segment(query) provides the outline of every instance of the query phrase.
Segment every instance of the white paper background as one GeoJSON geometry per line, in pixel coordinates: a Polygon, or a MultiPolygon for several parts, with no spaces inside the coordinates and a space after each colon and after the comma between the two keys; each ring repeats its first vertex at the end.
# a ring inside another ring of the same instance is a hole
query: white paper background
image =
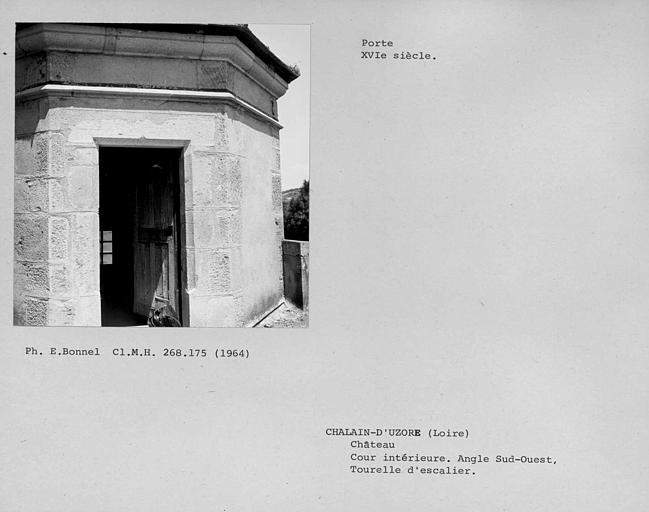
{"type": "Polygon", "coordinates": [[[649,4],[634,1],[554,2],[168,2],[4,4],[2,32],[2,163],[5,170],[0,196],[6,229],[1,234],[2,330],[0,510],[10,511],[273,511],[338,510],[641,511],[649,506],[647,440],[649,293],[649,4]],[[311,23],[311,308],[309,330],[198,330],[32,329],[11,327],[13,116],[13,22],[56,21],[311,23]],[[559,462],[551,466],[487,465],[471,477],[350,475],[348,438],[324,436],[325,427],[468,427],[469,440],[401,442],[405,453],[554,456],[559,462]],[[39,346],[125,346],[246,347],[252,356],[245,361],[27,358],[23,347],[35,343],[39,346]],[[361,61],[361,38],[393,39],[398,50],[428,50],[436,61],[361,61]]]}

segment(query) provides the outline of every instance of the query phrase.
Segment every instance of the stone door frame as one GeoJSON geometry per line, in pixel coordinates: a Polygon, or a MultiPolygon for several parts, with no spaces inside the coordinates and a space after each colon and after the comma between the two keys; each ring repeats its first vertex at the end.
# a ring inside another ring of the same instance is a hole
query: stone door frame
{"type": "MultiPolygon", "coordinates": [[[[180,223],[177,244],[179,251],[178,257],[180,261],[180,271],[177,284],[180,292],[182,322],[183,326],[190,326],[189,303],[189,298],[187,293],[188,273],[187,263],[191,260],[187,257],[186,212],[185,173],[185,156],[191,141],[183,139],[160,139],[138,138],[104,137],[93,137],[98,155],[101,148],[127,148],[150,149],[173,149],[180,150],[180,156],[178,164],[178,195],[179,199],[178,212],[180,223]]],[[[96,268],[97,276],[97,282],[99,286],[101,300],[100,268],[96,268]]],[[[97,178],[99,184],[99,158],[97,158],[97,165],[95,170],[97,178]]],[[[99,233],[95,233],[96,239],[97,254],[99,252],[99,233]]],[[[94,193],[99,194],[99,186],[94,193]]],[[[99,195],[95,204],[99,204],[99,195]]],[[[97,324],[101,326],[101,317],[97,324]]]]}

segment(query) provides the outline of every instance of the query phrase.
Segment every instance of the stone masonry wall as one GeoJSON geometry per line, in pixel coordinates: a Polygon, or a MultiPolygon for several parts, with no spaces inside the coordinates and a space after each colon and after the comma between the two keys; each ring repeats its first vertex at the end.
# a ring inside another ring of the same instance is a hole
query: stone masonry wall
{"type": "MultiPolygon", "coordinates": [[[[14,232],[15,244],[14,323],[29,325],[100,325],[98,269],[98,250],[95,250],[94,239],[99,229],[98,220],[97,157],[97,148],[75,148],[66,145],[64,132],[42,125],[17,134],[15,148],[15,213],[14,232]]],[[[17,117],[27,113],[17,108],[17,117]]]]}
{"type": "Polygon", "coordinates": [[[16,104],[15,215],[15,323],[29,325],[100,325],[98,179],[98,146],[108,139],[142,147],[180,144],[185,146],[181,164],[184,175],[184,211],[180,213],[184,223],[189,321],[191,326],[247,326],[282,298],[282,264],[281,259],[282,217],[277,128],[253,117],[245,110],[227,104],[116,98],[47,97],[16,104]]]}

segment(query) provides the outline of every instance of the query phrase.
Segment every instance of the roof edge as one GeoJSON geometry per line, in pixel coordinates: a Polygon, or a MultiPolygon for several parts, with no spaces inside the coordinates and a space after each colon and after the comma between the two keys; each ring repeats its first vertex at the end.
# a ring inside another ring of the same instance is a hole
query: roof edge
{"type": "MultiPolygon", "coordinates": [[[[131,23],[94,23],[75,22],[64,24],[69,25],[104,27],[142,31],[203,35],[228,36],[233,36],[240,40],[250,51],[269,67],[288,84],[300,76],[299,70],[286,64],[269,49],[250,29],[247,24],[179,24],[131,23]]],[[[16,23],[16,33],[22,30],[40,23],[16,23]]]]}

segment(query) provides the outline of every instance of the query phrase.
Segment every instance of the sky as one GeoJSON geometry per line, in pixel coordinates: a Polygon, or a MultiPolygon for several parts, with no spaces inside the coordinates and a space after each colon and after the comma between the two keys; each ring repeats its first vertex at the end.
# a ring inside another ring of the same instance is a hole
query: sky
{"type": "Polygon", "coordinates": [[[301,76],[291,83],[285,95],[278,100],[279,121],[284,127],[280,132],[281,167],[282,177],[282,189],[286,190],[300,186],[305,179],[309,179],[309,102],[310,80],[310,25],[249,24],[249,28],[286,64],[298,66],[301,76]]]}

